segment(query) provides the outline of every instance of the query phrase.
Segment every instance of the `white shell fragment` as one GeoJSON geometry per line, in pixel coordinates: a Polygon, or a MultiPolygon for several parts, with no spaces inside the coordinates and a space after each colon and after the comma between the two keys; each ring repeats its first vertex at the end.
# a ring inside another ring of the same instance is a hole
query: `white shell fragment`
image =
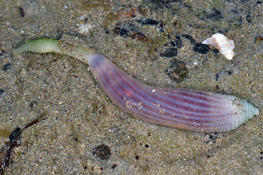
{"type": "Polygon", "coordinates": [[[213,34],[212,37],[208,38],[202,42],[202,44],[211,45],[217,49],[218,49],[220,53],[224,55],[228,60],[232,60],[232,59],[234,55],[233,48],[234,50],[234,41],[229,39],[225,36],[223,34],[217,33],[215,34],[213,34]]]}

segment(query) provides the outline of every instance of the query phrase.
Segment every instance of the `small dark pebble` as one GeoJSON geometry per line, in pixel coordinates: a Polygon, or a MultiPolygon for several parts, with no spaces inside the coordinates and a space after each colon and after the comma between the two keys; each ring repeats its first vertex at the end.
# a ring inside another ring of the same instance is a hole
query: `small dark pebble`
{"type": "Polygon", "coordinates": [[[86,170],[88,167],[86,166],[82,167],[86,170]]]}
{"type": "Polygon", "coordinates": [[[120,27],[115,27],[114,29],[114,33],[119,35],[123,37],[127,37],[129,34],[128,35],[128,30],[124,28],[120,27]]]}
{"type": "Polygon", "coordinates": [[[168,76],[171,79],[169,80],[176,81],[178,83],[184,80],[186,77],[188,73],[188,71],[186,67],[184,62],[176,59],[174,59],[170,61],[170,65],[169,68],[166,69],[165,72],[168,76]]]}
{"type": "Polygon", "coordinates": [[[258,1],[255,3],[260,4],[262,4],[263,2],[263,1],[258,1]]]}
{"type": "Polygon", "coordinates": [[[215,8],[213,8],[211,13],[204,12],[205,18],[213,20],[219,20],[223,18],[223,16],[221,12],[215,8]]]}
{"type": "Polygon", "coordinates": [[[150,40],[142,33],[140,32],[132,32],[130,36],[132,39],[136,39],[140,41],[145,41],[146,42],[150,40]]]}
{"type": "Polygon", "coordinates": [[[23,8],[21,7],[18,8],[20,16],[23,17],[25,16],[25,13],[23,8]]]}
{"type": "Polygon", "coordinates": [[[126,23],[121,24],[121,23],[116,24],[116,25],[113,31],[114,33],[123,37],[129,37],[133,39],[136,39],[140,41],[149,41],[148,37],[146,36],[141,32],[139,30],[137,26],[130,22],[128,22],[126,23]]]}
{"type": "Polygon", "coordinates": [[[14,131],[13,130],[9,137],[9,139],[11,143],[17,141],[18,137],[20,137],[22,130],[21,132],[21,128],[17,127],[14,131]]]}
{"type": "Polygon", "coordinates": [[[170,43],[171,47],[175,47],[176,45],[174,41],[171,41],[170,43]]]}
{"type": "Polygon", "coordinates": [[[192,39],[194,38],[190,35],[186,34],[182,34],[182,38],[183,37],[189,40],[191,44],[195,44],[196,43],[195,39],[192,39]]]}
{"type": "Polygon", "coordinates": [[[198,43],[194,46],[193,51],[203,54],[205,54],[209,52],[209,46],[201,43],[198,43]]]}
{"type": "Polygon", "coordinates": [[[177,56],[177,48],[169,48],[164,51],[165,52],[160,53],[160,56],[170,58],[177,56]]]}
{"type": "Polygon", "coordinates": [[[0,49],[0,56],[4,55],[5,51],[2,49],[0,49]]]}
{"type": "Polygon", "coordinates": [[[117,164],[114,164],[110,167],[113,169],[115,169],[117,166],[117,164]]]}
{"type": "Polygon", "coordinates": [[[0,89],[0,97],[4,92],[4,90],[2,89],[0,89]]]}
{"type": "Polygon", "coordinates": [[[6,71],[10,69],[11,67],[11,65],[12,64],[8,63],[4,65],[2,69],[4,71],[6,71]]]}
{"type": "Polygon", "coordinates": [[[162,21],[160,21],[160,23],[158,27],[158,28],[160,32],[164,32],[164,22],[162,21]]]}
{"type": "Polygon", "coordinates": [[[151,0],[150,3],[155,5],[156,8],[158,8],[162,9],[170,7],[169,2],[170,4],[171,0],[151,0]]]}
{"type": "Polygon", "coordinates": [[[110,147],[104,144],[102,144],[94,148],[93,149],[92,154],[94,155],[102,160],[106,160],[110,158],[111,154],[110,147]]]}
{"type": "Polygon", "coordinates": [[[218,54],[219,52],[219,50],[215,49],[211,50],[214,52],[212,53],[218,54]]]}
{"type": "Polygon", "coordinates": [[[181,36],[176,36],[176,41],[175,39],[176,46],[177,48],[181,48],[183,45],[182,41],[180,37],[181,36]]]}
{"type": "Polygon", "coordinates": [[[33,100],[34,101],[31,101],[29,105],[31,109],[32,108],[35,107],[37,105],[37,101],[33,100]]]}
{"type": "Polygon", "coordinates": [[[252,22],[252,18],[250,12],[246,17],[247,22],[251,23],[252,22]]]}
{"type": "Polygon", "coordinates": [[[220,80],[218,79],[221,78],[223,76],[228,75],[232,75],[233,74],[233,70],[228,69],[230,70],[225,70],[218,73],[216,73],[215,78],[216,81],[220,80]]]}
{"type": "Polygon", "coordinates": [[[157,25],[160,23],[158,21],[153,19],[148,18],[144,20],[141,19],[135,20],[142,25],[157,25]]]}
{"type": "Polygon", "coordinates": [[[140,156],[136,155],[135,154],[135,159],[138,160],[139,160],[140,156]]]}
{"type": "Polygon", "coordinates": [[[149,148],[149,145],[147,144],[146,143],[145,148],[149,148]]]}
{"type": "Polygon", "coordinates": [[[263,36],[256,36],[254,40],[256,42],[254,43],[259,43],[263,41],[263,36]]]}
{"type": "Polygon", "coordinates": [[[215,76],[215,80],[218,81],[221,77],[228,76],[235,74],[239,73],[237,72],[240,70],[236,68],[235,65],[229,65],[227,66],[222,70],[221,71],[216,73],[215,76]]]}
{"type": "Polygon", "coordinates": [[[77,142],[80,140],[76,137],[72,138],[77,142]]]}
{"type": "Polygon", "coordinates": [[[220,139],[220,134],[217,132],[213,133],[206,134],[206,136],[204,140],[205,143],[216,143],[216,141],[219,137],[220,139]]]}

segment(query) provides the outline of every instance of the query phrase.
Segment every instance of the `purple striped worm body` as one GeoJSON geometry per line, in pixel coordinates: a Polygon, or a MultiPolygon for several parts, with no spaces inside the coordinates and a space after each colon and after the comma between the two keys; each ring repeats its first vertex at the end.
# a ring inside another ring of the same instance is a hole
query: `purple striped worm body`
{"type": "Polygon", "coordinates": [[[29,51],[41,53],[54,52],[66,54],[74,57],[90,65],[91,71],[100,84],[103,89],[115,104],[127,112],[147,122],[162,125],[184,129],[201,132],[219,132],[233,130],[254,116],[259,114],[259,110],[252,104],[244,100],[234,96],[208,92],[184,89],[173,89],[159,88],[146,85],[139,81],[131,77],[117,67],[111,62],[103,56],[98,54],[91,54],[83,48],[79,47],[75,47],[69,51],[61,48],[56,40],[35,40],[33,44],[29,42],[23,45],[16,50],[15,53],[29,51]],[[38,48],[42,46],[42,50],[38,48]]]}

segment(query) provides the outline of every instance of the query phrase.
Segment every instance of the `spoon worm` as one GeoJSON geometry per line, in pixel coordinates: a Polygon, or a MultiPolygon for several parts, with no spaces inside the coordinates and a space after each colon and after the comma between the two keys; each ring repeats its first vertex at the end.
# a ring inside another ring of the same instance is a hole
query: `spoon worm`
{"type": "Polygon", "coordinates": [[[147,122],[162,125],[200,132],[221,132],[235,129],[248,120],[259,114],[259,110],[252,104],[243,99],[234,96],[202,91],[183,89],[172,89],[160,88],[146,85],[139,81],[131,77],[116,66],[102,55],[96,54],[90,54],[93,52],[86,48],[75,46],[64,46],[61,41],[50,39],[40,39],[26,42],[14,51],[15,54],[29,51],[39,53],[47,53],[52,52],[69,55],[89,65],[93,74],[101,86],[102,88],[114,103],[125,111],[147,122]]]}

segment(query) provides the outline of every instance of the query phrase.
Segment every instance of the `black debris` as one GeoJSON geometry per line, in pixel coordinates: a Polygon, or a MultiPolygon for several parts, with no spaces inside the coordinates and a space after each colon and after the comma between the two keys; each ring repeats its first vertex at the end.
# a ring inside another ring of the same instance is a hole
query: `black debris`
{"type": "Polygon", "coordinates": [[[150,2],[155,5],[156,8],[161,8],[159,9],[167,8],[171,8],[172,4],[170,3],[178,2],[182,2],[182,0],[151,0],[150,2]]]}
{"type": "Polygon", "coordinates": [[[209,50],[209,46],[201,43],[197,43],[197,45],[196,43],[193,49],[193,51],[203,54],[204,54],[208,53],[210,49],[209,50]]]}
{"type": "Polygon", "coordinates": [[[189,40],[191,44],[196,44],[195,38],[194,40],[193,37],[190,35],[186,34],[182,34],[182,38],[183,37],[189,40]]]}
{"type": "Polygon", "coordinates": [[[177,48],[181,48],[183,45],[183,43],[180,36],[176,36],[175,43],[177,48]]]}
{"type": "Polygon", "coordinates": [[[5,51],[2,49],[0,49],[0,56],[4,55],[5,51]]]}
{"type": "Polygon", "coordinates": [[[38,104],[37,101],[34,100],[32,101],[31,101],[29,105],[31,109],[32,108],[34,107],[38,104]]]}
{"type": "Polygon", "coordinates": [[[140,159],[140,156],[136,155],[135,154],[135,159],[138,160],[140,159]]]}
{"type": "Polygon", "coordinates": [[[256,44],[257,43],[261,43],[263,40],[263,36],[256,36],[254,40],[256,44]]]}
{"type": "Polygon", "coordinates": [[[135,20],[142,25],[157,25],[160,23],[158,21],[153,19],[147,18],[143,20],[141,19],[135,20]]]}
{"type": "Polygon", "coordinates": [[[188,69],[186,67],[184,62],[176,59],[174,59],[170,61],[170,65],[169,68],[166,69],[165,72],[168,76],[171,79],[169,80],[176,81],[178,83],[182,81],[186,78],[188,73],[188,69]]]}
{"type": "Polygon", "coordinates": [[[169,48],[164,51],[165,52],[160,53],[160,56],[170,58],[177,56],[177,48],[169,48]]]}
{"type": "Polygon", "coordinates": [[[252,22],[252,17],[250,12],[248,15],[247,13],[246,20],[249,24],[250,23],[252,22]]]}
{"type": "Polygon", "coordinates": [[[4,90],[0,88],[0,97],[4,92],[4,90]]]}
{"type": "Polygon", "coordinates": [[[8,70],[11,68],[11,63],[8,63],[4,65],[2,69],[2,70],[6,72],[8,70]]]}
{"type": "Polygon", "coordinates": [[[160,23],[158,27],[158,28],[160,32],[164,32],[164,25],[165,25],[163,21],[160,21],[160,23]]]}
{"type": "Polygon", "coordinates": [[[15,143],[16,139],[17,141],[20,136],[22,131],[21,128],[17,127],[9,136],[9,139],[12,144],[14,141],[15,143]]]}
{"type": "Polygon", "coordinates": [[[261,151],[260,154],[260,159],[263,160],[263,151],[261,151]]]}
{"type": "Polygon", "coordinates": [[[25,16],[25,12],[23,8],[22,7],[18,7],[19,13],[21,17],[24,17],[25,16]]]}
{"type": "Polygon", "coordinates": [[[211,13],[204,12],[204,14],[205,18],[210,19],[214,21],[214,20],[218,20],[223,19],[223,16],[221,12],[215,8],[213,8],[211,13]]]}
{"type": "Polygon", "coordinates": [[[174,41],[171,41],[170,43],[171,47],[175,47],[176,45],[174,41]]]}
{"type": "Polygon", "coordinates": [[[93,149],[92,154],[94,155],[102,160],[106,160],[110,158],[111,154],[110,147],[104,144],[102,144],[94,148],[93,149]]]}
{"type": "Polygon", "coordinates": [[[133,39],[136,39],[140,41],[147,41],[145,42],[149,41],[149,38],[143,34],[143,33],[139,31],[138,27],[136,26],[131,22],[126,22],[122,24],[120,23],[118,23],[115,27],[113,31],[114,33],[123,37],[129,37],[133,39]]]}
{"type": "Polygon", "coordinates": [[[233,74],[233,70],[226,70],[222,71],[218,73],[216,73],[215,78],[217,82],[222,76],[228,75],[232,75],[233,74]]]}
{"type": "Polygon", "coordinates": [[[115,169],[117,166],[117,164],[114,164],[110,167],[113,169],[115,169]]]}
{"type": "Polygon", "coordinates": [[[221,137],[220,134],[221,133],[216,132],[214,133],[212,133],[206,134],[204,141],[206,143],[216,143],[216,140],[221,137]]]}
{"type": "Polygon", "coordinates": [[[9,136],[9,142],[5,142],[7,143],[0,149],[0,173],[1,175],[4,174],[4,170],[11,164],[11,158],[14,152],[14,148],[20,146],[19,141],[20,143],[21,137],[21,135],[24,130],[29,127],[37,123],[42,120],[47,119],[43,116],[45,116],[45,114],[43,114],[36,119],[32,121],[22,128],[22,129],[18,127],[14,130],[13,130],[9,136]]]}
{"type": "Polygon", "coordinates": [[[125,37],[129,36],[129,34],[128,30],[122,27],[115,27],[114,29],[114,33],[120,35],[120,36],[125,37]]]}

